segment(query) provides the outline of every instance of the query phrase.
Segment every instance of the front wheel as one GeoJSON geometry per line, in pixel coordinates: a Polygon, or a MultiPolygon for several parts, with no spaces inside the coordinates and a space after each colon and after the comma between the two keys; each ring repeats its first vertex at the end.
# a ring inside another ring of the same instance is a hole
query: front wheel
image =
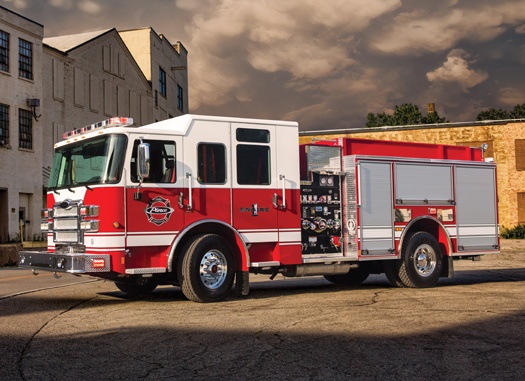
{"type": "Polygon", "coordinates": [[[198,302],[215,302],[224,299],[232,288],[235,273],[233,256],[229,247],[221,237],[215,234],[206,234],[198,236],[187,244],[184,250],[184,255],[181,265],[181,273],[182,277],[181,286],[183,294],[190,300],[198,302]]]}
{"type": "Polygon", "coordinates": [[[441,274],[442,268],[442,255],[437,241],[434,236],[426,232],[416,232],[405,239],[402,249],[402,258],[395,261],[389,261],[386,265],[385,271],[389,280],[393,285],[405,287],[420,288],[431,287],[436,284],[441,274]]]}

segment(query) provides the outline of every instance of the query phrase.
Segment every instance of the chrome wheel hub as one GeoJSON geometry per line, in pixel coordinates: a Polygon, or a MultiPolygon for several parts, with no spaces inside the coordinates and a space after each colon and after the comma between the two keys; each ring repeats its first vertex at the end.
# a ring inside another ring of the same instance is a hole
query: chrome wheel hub
{"type": "Polygon", "coordinates": [[[199,273],[201,281],[207,288],[212,289],[216,289],[220,287],[224,284],[228,270],[226,258],[223,253],[217,250],[209,250],[203,257],[200,263],[200,269],[199,273]]]}
{"type": "Polygon", "coordinates": [[[416,250],[414,257],[414,267],[416,271],[420,276],[425,277],[429,276],[435,271],[436,265],[437,260],[435,251],[430,245],[426,244],[421,244],[416,250]]]}

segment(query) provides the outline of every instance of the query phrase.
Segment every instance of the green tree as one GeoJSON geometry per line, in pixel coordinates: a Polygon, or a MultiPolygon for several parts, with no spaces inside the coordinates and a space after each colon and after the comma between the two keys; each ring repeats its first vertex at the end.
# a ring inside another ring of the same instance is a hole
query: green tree
{"type": "Polygon", "coordinates": [[[396,105],[394,109],[393,115],[389,115],[383,112],[375,114],[371,113],[368,113],[366,127],[376,127],[389,125],[392,126],[408,125],[429,124],[443,123],[446,122],[446,118],[440,117],[437,112],[430,113],[428,116],[423,116],[418,106],[410,103],[405,103],[400,106],[396,105]]]}
{"type": "Polygon", "coordinates": [[[372,113],[368,113],[367,118],[367,122],[366,126],[369,127],[378,127],[388,125],[392,125],[393,121],[391,115],[387,115],[387,114],[383,112],[381,113],[374,114],[372,113]]]}
{"type": "Polygon", "coordinates": [[[501,109],[490,108],[487,110],[483,111],[479,113],[476,119],[476,120],[480,121],[487,120],[498,120],[511,119],[510,113],[508,111],[501,109]]]}
{"type": "Polygon", "coordinates": [[[510,113],[511,118],[516,119],[520,119],[525,118],[525,103],[521,104],[517,104],[514,108],[510,113]]]}
{"type": "Polygon", "coordinates": [[[422,124],[435,124],[446,123],[449,121],[444,117],[440,117],[436,110],[435,112],[430,113],[425,117],[423,117],[422,124]]]}

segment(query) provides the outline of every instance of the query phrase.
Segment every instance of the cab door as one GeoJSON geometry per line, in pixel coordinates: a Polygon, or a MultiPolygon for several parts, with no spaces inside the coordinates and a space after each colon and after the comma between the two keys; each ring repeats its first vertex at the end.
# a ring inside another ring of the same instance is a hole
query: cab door
{"type": "Polygon", "coordinates": [[[183,152],[184,164],[181,174],[184,183],[183,198],[183,205],[184,220],[186,226],[205,220],[218,220],[231,225],[231,164],[229,147],[230,143],[230,122],[207,120],[195,120],[189,128],[183,139],[183,152]]]}
{"type": "Polygon", "coordinates": [[[245,242],[251,246],[250,253],[252,262],[267,262],[280,261],[278,246],[279,239],[278,220],[279,208],[283,200],[278,194],[279,178],[277,171],[275,126],[271,125],[240,123],[232,123],[231,129],[232,133],[232,167],[233,177],[232,204],[233,226],[239,231],[245,242]]]}
{"type": "Polygon", "coordinates": [[[178,206],[179,195],[183,187],[182,140],[181,136],[168,136],[142,135],[131,134],[129,144],[133,146],[126,159],[130,173],[126,173],[127,184],[126,189],[125,216],[126,246],[129,250],[129,254],[125,257],[127,273],[133,273],[133,269],[146,268],[158,268],[159,273],[166,265],[169,248],[176,236],[184,225],[184,210],[178,206]],[[139,185],[136,166],[137,147],[141,140],[150,145],[150,176],[139,185]]]}

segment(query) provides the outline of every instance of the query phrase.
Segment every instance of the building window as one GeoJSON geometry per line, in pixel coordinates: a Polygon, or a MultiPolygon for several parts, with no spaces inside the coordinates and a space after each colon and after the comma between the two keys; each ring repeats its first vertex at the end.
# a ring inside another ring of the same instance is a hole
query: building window
{"type": "Polygon", "coordinates": [[[0,104],[0,146],[4,146],[9,144],[9,107],[8,105],[0,104]]]}
{"type": "Polygon", "coordinates": [[[515,153],[516,169],[517,171],[521,171],[525,170],[525,139],[516,139],[515,142],[515,153]]]}
{"type": "Polygon", "coordinates": [[[0,70],[7,72],[9,72],[9,34],[5,32],[0,30],[0,70]]]}
{"type": "Polygon", "coordinates": [[[19,76],[23,78],[29,79],[33,79],[32,50],[32,44],[25,40],[19,38],[19,76]]]}
{"type": "Polygon", "coordinates": [[[166,72],[161,68],[159,68],[159,91],[162,96],[166,97],[167,95],[166,76],[166,72]]]}
{"type": "Polygon", "coordinates": [[[183,90],[181,86],[177,85],[177,106],[180,111],[184,111],[184,103],[183,90]]]}
{"type": "Polygon", "coordinates": [[[31,111],[20,109],[19,112],[19,148],[32,149],[32,115],[31,111]]]}
{"type": "Polygon", "coordinates": [[[518,214],[518,224],[524,224],[525,222],[525,192],[518,192],[517,194],[518,214]]]}

